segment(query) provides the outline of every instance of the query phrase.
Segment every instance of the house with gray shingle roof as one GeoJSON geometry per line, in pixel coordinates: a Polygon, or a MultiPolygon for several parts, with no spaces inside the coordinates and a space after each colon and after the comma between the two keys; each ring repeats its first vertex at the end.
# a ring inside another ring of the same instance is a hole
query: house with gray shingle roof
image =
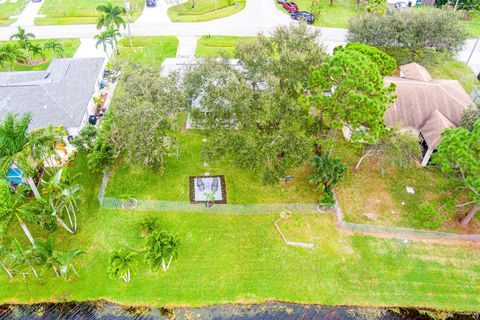
{"type": "Polygon", "coordinates": [[[87,123],[89,112],[93,105],[92,96],[98,91],[98,84],[103,74],[105,58],[92,58],[80,59],[73,58],[69,59],[54,59],[46,71],[0,72],[0,120],[8,113],[22,114],[31,112],[32,118],[30,129],[46,128],[50,125],[63,127],[72,135],[76,135],[81,127],[87,123]]]}
{"type": "Polygon", "coordinates": [[[396,86],[396,100],[386,112],[384,116],[385,123],[389,128],[406,129],[411,130],[421,137],[424,150],[422,165],[426,166],[432,154],[436,149],[441,139],[441,134],[445,129],[458,126],[466,109],[473,105],[473,101],[457,80],[441,80],[433,79],[425,68],[415,63],[400,66],[400,77],[386,77],[384,82],[387,86],[394,82],[396,86]]]}

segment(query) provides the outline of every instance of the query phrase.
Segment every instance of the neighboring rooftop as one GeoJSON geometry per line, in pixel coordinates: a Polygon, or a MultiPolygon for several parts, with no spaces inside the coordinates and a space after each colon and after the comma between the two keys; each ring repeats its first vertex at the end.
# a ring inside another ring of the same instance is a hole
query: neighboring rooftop
{"type": "Polygon", "coordinates": [[[401,73],[401,77],[385,77],[385,84],[395,83],[397,99],[384,115],[385,123],[390,127],[410,128],[420,131],[430,149],[435,149],[441,139],[441,133],[445,128],[458,126],[462,118],[464,111],[473,104],[471,97],[467,94],[458,81],[454,80],[433,80],[427,70],[416,63],[400,66],[401,73]]]}
{"type": "Polygon", "coordinates": [[[104,58],[97,58],[73,59],[54,59],[46,71],[0,72],[0,119],[8,113],[32,113],[31,129],[44,128],[50,125],[56,126],[61,125],[66,128],[80,126],[90,101],[95,90],[96,82],[102,70],[104,58]]]}

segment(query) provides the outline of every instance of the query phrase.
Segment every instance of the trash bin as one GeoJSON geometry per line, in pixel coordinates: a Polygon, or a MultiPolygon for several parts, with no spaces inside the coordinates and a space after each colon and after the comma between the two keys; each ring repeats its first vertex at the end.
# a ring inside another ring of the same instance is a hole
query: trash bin
{"type": "Polygon", "coordinates": [[[97,119],[95,115],[90,115],[88,120],[89,124],[94,125],[96,125],[97,121],[97,119]]]}

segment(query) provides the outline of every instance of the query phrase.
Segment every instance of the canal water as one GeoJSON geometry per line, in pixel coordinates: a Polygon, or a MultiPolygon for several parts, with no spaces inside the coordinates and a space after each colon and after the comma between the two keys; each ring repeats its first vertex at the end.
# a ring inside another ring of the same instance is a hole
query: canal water
{"type": "Polygon", "coordinates": [[[101,319],[108,320],[128,320],[132,319],[141,320],[163,319],[168,320],[236,320],[301,320],[318,319],[351,320],[357,319],[364,320],[429,320],[433,319],[452,320],[480,320],[480,314],[458,314],[434,311],[398,308],[365,308],[342,306],[333,307],[314,305],[304,305],[275,302],[251,305],[238,305],[234,304],[214,306],[201,308],[180,308],[176,309],[133,307],[123,306],[101,301],[99,302],[90,302],[48,303],[29,305],[6,305],[0,306],[0,319],[22,319],[34,320],[39,319],[56,320],[60,319],[87,320],[101,319]]]}

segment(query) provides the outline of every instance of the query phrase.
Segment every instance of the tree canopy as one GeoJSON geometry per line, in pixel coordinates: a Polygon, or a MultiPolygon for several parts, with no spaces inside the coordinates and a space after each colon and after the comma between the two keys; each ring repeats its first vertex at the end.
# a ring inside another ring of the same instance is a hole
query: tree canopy
{"type": "Polygon", "coordinates": [[[454,11],[431,8],[430,9],[397,11],[383,15],[372,14],[358,15],[349,20],[348,41],[365,43],[377,47],[400,47],[412,50],[430,49],[451,51],[456,52],[462,48],[468,34],[458,18],[457,14],[454,11]]]}
{"type": "Polygon", "coordinates": [[[452,128],[446,129],[442,134],[442,139],[437,148],[437,153],[434,154],[433,161],[440,165],[441,170],[451,175],[461,184],[460,188],[465,189],[470,196],[470,201],[462,205],[472,205],[471,209],[461,221],[462,225],[466,226],[477,212],[480,206],[480,120],[477,120],[472,131],[462,127],[452,128]]]}

